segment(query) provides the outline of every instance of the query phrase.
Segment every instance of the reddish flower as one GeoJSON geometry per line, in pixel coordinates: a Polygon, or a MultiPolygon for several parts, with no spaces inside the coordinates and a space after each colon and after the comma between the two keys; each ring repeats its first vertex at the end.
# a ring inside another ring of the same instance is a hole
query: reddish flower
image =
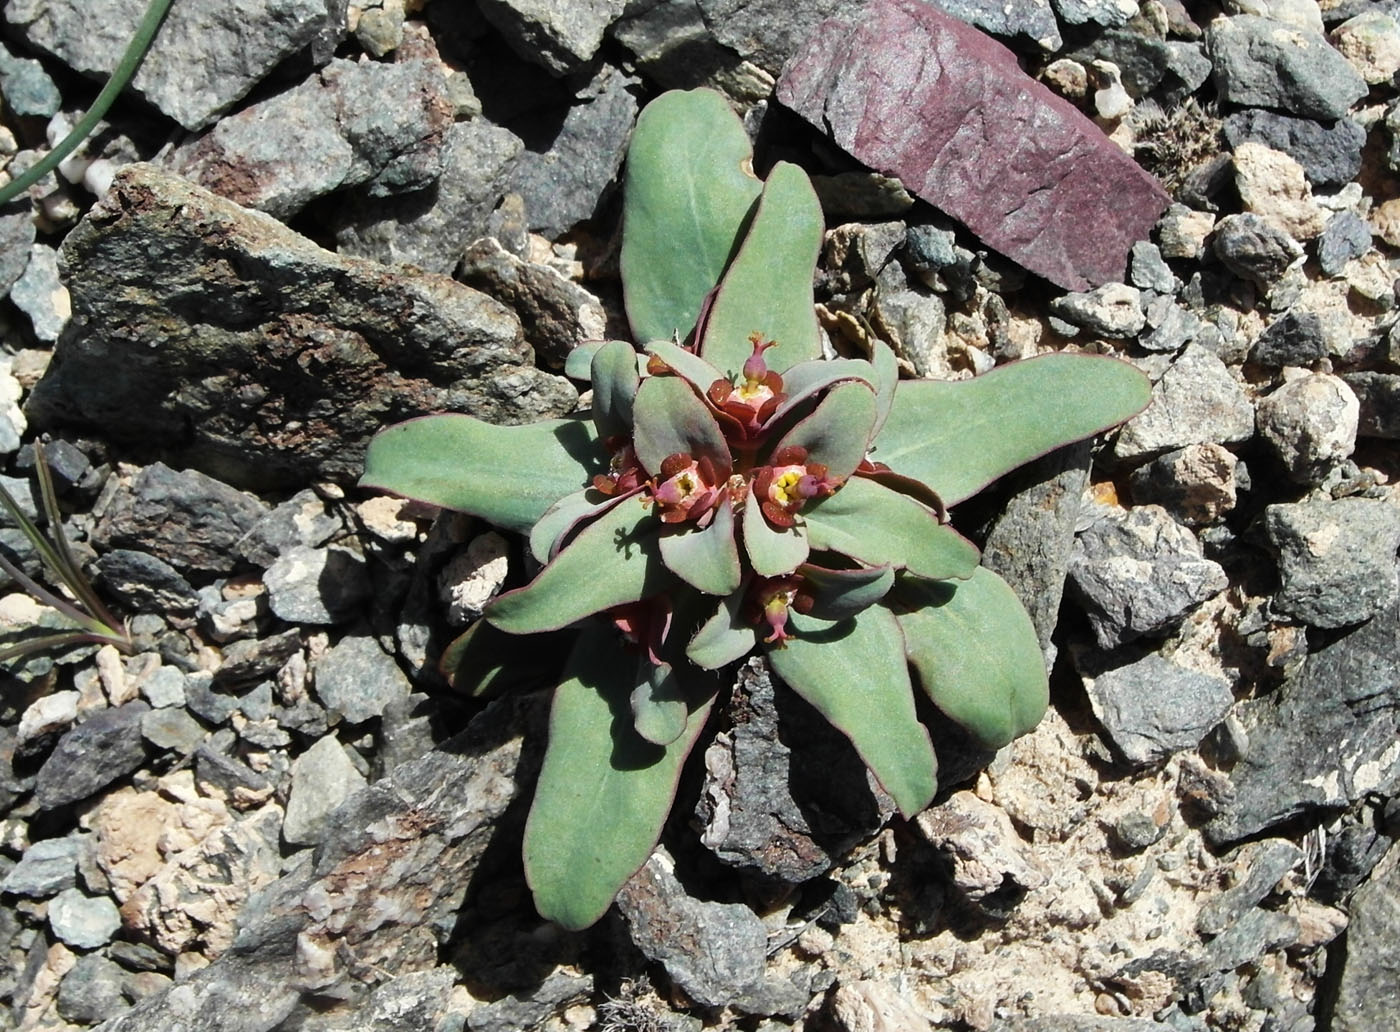
{"type": "Polygon", "coordinates": [[[829,496],[841,485],[840,481],[830,478],[827,467],[823,464],[806,462],[808,453],[803,447],[791,446],[780,450],[773,458],[773,464],[759,469],[754,476],[752,496],[759,503],[764,514],[773,525],[784,528],[794,526],[796,515],[809,499],[829,496]]]}
{"type": "Polygon", "coordinates": [[[814,598],[804,590],[804,581],[800,576],[790,575],[784,577],[759,579],[752,590],[751,603],[751,618],[754,623],[766,623],[771,632],[763,641],[778,648],[785,648],[785,640],[791,636],[786,629],[790,611],[795,610],[800,613],[806,613],[813,607],[814,598]]]}
{"type": "Polygon", "coordinates": [[[688,453],[676,453],[663,460],[660,469],[660,482],[652,481],[652,493],[661,521],[668,523],[693,521],[702,527],[707,526],[713,516],[714,509],[728,488],[728,478],[720,475],[707,455],[696,460],[688,453]]]}
{"type": "Polygon", "coordinates": [[[594,489],[608,496],[626,494],[637,489],[644,481],[644,473],[630,440],[623,438],[610,438],[604,444],[611,453],[608,473],[596,475],[593,479],[592,485],[594,489]]]}
{"type": "Polygon", "coordinates": [[[769,370],[763,358],[763,352],[778,342],[764,341],[758,332],[749,337],[754,349],[753,353],[745,362],[742,369],[742,383],[736,385],[725,379],[715,380],[706,394],[718,408],[735,419],[748,431],[756,431],[773,413],[784,399],[782,378],[778,373],[769,370]]]}

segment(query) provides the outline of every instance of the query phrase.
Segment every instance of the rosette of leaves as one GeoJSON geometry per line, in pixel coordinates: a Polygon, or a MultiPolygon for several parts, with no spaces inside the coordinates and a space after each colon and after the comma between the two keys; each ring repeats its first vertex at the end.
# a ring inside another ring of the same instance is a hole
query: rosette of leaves
{"type": "Polygon", "coordinates": [[[525,537],[540,570],[528,584],[503,593],[445,654],[443,667],[457,687],[484,694],[510,679],[512,662],[539,658],[521,636],[576,630],[551,707],[547,749],[525,834],[525,870],[540,914],[574,929],[594,923],[654,847],[670,809],[683,762],[701,735],[730,664],[760,650],[780,677],[843,733],[906,817],[928,806],[937,788],[935,752],[915,709],[917,690],[987,747],[998,747],[1036,726],[1047,705],[1047,671],[1029,617],[1005,581],[978,565],[979,551],[948,524],[945,511],[1007,471],[1055,447],[1115,426],[1147,404],[1149,384],[1132,366],[1101,356],[1052,355],[1010,364],[965,382],[900,381],[891,349],[876,341],[869,359],[823,359],[812,284],[824,223],[817,199],[803,170],[779,161],[762,181],[753,175],[748,137],[720,94],[701,90],[665,94],[643,110],[627,154],[621,267],[628,318],[637,341],[588,342],[571,353],[566,372],[592,386],[591,411],[530,425],[495,426],[456,413],[429,416],[385,429],[370,444],[363,484],[472,514],[525,537]]]}

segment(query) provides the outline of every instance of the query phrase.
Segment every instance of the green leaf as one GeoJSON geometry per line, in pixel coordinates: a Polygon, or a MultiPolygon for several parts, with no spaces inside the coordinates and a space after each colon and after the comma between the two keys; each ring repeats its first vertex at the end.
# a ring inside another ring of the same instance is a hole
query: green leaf
{"type": "Polygon", "coordinates": [[[789,446],[799,446],[808,450],[807,462],[827,465],[831,478],[843,480],[849,477],[864,458],[877,415],[875,394],[869,386],[860,382],[847,382],[831,388],[810,415],[800,421],[781,438],[773,450],[774,454],[789,446]]]}
{"type": "Polygon", "coordinates": [[[774,528],[762,513],[757,499],[751,495],[745,506],[743,517],[743,532],[746,551],[755,572],[762,576],[773,577],[791,573],[808,558],[809,546],[806,529],[800,519],[793,527],[782,529],[774,528]]]}
{"type": "Polygon", "coordinates": [[[824,621],[837,621],[849,618],[879,601],[887,594],[895,579],[893,567],[885,566],[851,569],[829,569],[808,563],[800,567],[798,572],[803,578],[814,600],[813,607],[808,615],[824,621]]]}
{"type": "Polygon", "coordinates": [[[995,573],[979,566],[970,580],[954,583],[900,585],[900,600],[911,607],[897,616],[905,634],[909,658],[925,692],[940,709],[990,749],[996,749],[1034,728],[1048,708],[1048,682],[1044,659],[1032,621],[1013,590],[995,573]]]}
{"type": "Polygon", "coordinates": [[[795,165],[780,161],[769,175],[751,225],[736,256],[720,284],[702,331],[700,355],[734,381],[753,351],[749,336],[756,332],[778,344],[763,355],[769,369],[781,372],[802,361],[821,357],[820,335],[814,307],[813,277],[824,228],[822,211],[806,174],[795,165]]]}
{"type": "Polygon", "coordinates": [[[747,593],[746,586],[721,600],[715,613],[702,624],[687,646],[686,656],[694,665],[707,670],[718,669],[747,655],[755,648],[758,642],[757,627],[742,617],[747,593]]]}
{"type": "Polygon", "coordinates": [[[654,376],[643,381],[637,393],[633,411],[635,421],[633,442],[637,457],[644,469],[653,476],[659,475],[661,464],[669,456],[678,453],[690,453],[696,460],[707,455],[718,467],[716,472],[727,474],[733,463],[728,445],[711,411],[685,379],[677,376],[654,376]]]}
{"type": "Polygon", "coordinates": [[[554,502],[580,489],[605,468],[605,456],[591,421],[578,418],[558,419],[517,426],[497,426],[460,414],[441,414],[410,420],[379,431],[369,444],[360,486],[386,491],[475,515],[507,530],[525,534],[554,502]]]}
{"type": "Polygon", "coordinates": [[[687,725],[689,709],[680,680],[673,666],[669,663],[654,667],[644,656],[637,666],[636,686],[629,697],[634,727],[641,737],[656,745],[667,746],[683,735],[687,725]]]}
{"type": "Polygon", "coordinates": [[[671,807],[683,762],[703,729],[712,703],[708,701],[691,712],[682,735],[664,749],[644,740],[635,732],[630,704],[632,681],[630,664],[620,663],[617,637],[607,628],[596,628],[583,635],[570,658],[565,678],[555,693],[550,716],[548,745],[523,839],[526,877],[540,915],[570,929],[586,928],[604,915],[620,888],[650,855],[671,807]]]}
{"type": "Polygon", "coordinates": [[[662,531],[659,541],[661,557],[667,568],[698,591],[713,595],[728,595],[738,588],[742,574],[731,501],[726,496],[715,510],[715,516],[706,528],[697,528],[691,523],[676,524],[662,531]]]}
{"type": "Polygon", "coordinates": [[[544,512],[531,529],[529,535],[529,544],[532,555],[542,564],[549,562],[559,551],[574,528],[620,503],[630,495],[607,497],[589,487],[561,499],[544,512]]]}
{"type": "Polygon", "coordinates": [[[565,360],[564,372],[566,376],[575,380],[590,381],[592,373],[591,364],[594,357],[609,341],[605,340],[588,340],[578,344],[570,350],[565,360]]]}
{"type": "Polygon", "coordinates": [[[700,392],[705,393],[717,380],[726,379],[721,372],[693,352],[667,341],[649,343],[645,349],[648,353],[661,359],[679,375],[685,378],[700,392]]]}
{"type": "Polygon", "coordinates": [[[705,298],[720,281],[763,186],[752,174],[750,142],[741,122],[721,95],[709,89],[667,92],[646,106],[635,126],[627,154],[624,194],[623,238],[620,261],[626,311],[636,340],[640,341],[686,338],[694,326],[705,298]]]}
{"type": "Polygon", "coordinates": [[[1098,355],[1054,354],[1012,363],[964,381],[907,380],[898,383],[891,412],[871,457],[933,488],[948,506],[965,499],[1005,473],[1053,449],[1087,437],[1121,423],[1143,409],[1150,399],[1150,384],[1143,374],[1125,362],[1098,355]]]}
{"type": "Polygon", "coordinates": [[[935,513],[914,499],[861,476],[852,477],[834,494],[806,507],[804,513],[811,549],[836,552],[870,565],[892,565],[929,579],[966,578],[976,568],[979,556],[976,547],[940,521],[935,513]]]}
{"type": "Polygon", "coordinates": [[[888,417],[894,402],[895,391],[899,381],[899,370],[895,354],[887,344],[875,338],[872,342],[872,363],[875,373],[875,385],[877,393],[877,421],[871,437],[878,437],[888,417]]]}
{"type": "Polygon", "coordinates": [[[477,620],[444,649],[438,665],[443,677],[455,691],[474,698],[491,698],[518,687],[534,687],[557,678],[564,651],[571,643],[573,632],[558,632],[547,635],[513,635],[500,631],[484,620],[477,620]]]}
{"type": "Polygon", "coordinates": [[[592,416],[600,438],[604,440],[616,436],[630,436],[633,423],[633,403],[640,381],[637,365],[637,353],[630,343],[623,341],[609,341],[595,354],[590,367],[593,391],[592,416]]]}
{"type": "Polygon", "coordinates": [[[863,760],[906,817],[911,817],[930,804],[937,788],[937,763],[927,730],[918,722],[902,632],[892,613],[880,606],[874,606],[836,625],[794,613],[788,618],[794,634],[782,649],[769,649],[769,661],[776,673],[850,740],[863,760]]]}
{"type": "Polygon", "coordinates": [[[656,541],[660,525],[636,498],[627,498],[584,528],[528,586],[500,595],[488,605],[483,616],[495,626],[508,633],[523,634],[560,629],[594,613],[656,594],[665,588],[667,576],[659,558],[656,541]]]}

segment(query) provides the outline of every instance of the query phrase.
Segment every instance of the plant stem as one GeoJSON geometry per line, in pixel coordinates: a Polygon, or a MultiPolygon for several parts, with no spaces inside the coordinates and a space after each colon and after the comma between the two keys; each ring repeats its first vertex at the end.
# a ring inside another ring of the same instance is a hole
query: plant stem
{"type": "Polygon", "coordinates": [[[9,203],[59,165],[90,134],[137,71],[153,42],[159,27],[173,0],[151,0],[123,56],[92,106],[64,139],[27,171],[0,189],[0,206],[9,203]]]}

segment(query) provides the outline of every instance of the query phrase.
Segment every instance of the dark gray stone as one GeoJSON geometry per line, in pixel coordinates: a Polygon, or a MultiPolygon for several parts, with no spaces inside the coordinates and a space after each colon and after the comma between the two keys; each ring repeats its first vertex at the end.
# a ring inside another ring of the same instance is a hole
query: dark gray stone
{"type": "Polygon", "coordinates": [[[1099,645],[1110,649],[1140,637],[1172,628],[1193,608],[1226,588],[1228,579],[1219,564],[1204,558],[1198,541],[1190,531],[1175,522],[1161,506],[1140,506],[1106,515],[1079,534],[1069,568],[1069,581],[1085,609],[1099,645]]]}
{"type": "Polygon", "coordinates": [[[878,790],[844,737],[786,688],[775,684],[764,663],[754,658],[741,668],[733,691],[733,727],[716,735],[704,754],[705,782],[695,813],[705,826],[700,841],[724,863],[797,884],[824,873],[850,846],[874,834],[893,814],[893,802],[878,790]]]}
{"type": "Polygon", "coordinates": [[[1318,260],[1322,271],[1329,276],[1336,276],[1342,273],[1347,262],[1364,254],[1371,248],[1372,236],[1370,225],[1351,211],[1342,211],[1335,214],[1329,219],[1318,241],[1318,260]]]}
{"type": "Polygon", "coordinates": [[[1193,444],[1221,444],[1247,440],[1254,432],[1254,411],[1242,387],[1219,357],[1200,344],[1187,345],[1153,387],[1151,402],[1146,410],[1131,420],[1119,434],[1114,450],[1119,459],[1132,460],[1193,444]]]}
{"type": "Polygon", "coordinates": [[[1373,371],[1344,373],[1342,379],[1350,386],[1360,401],[1359,436],[1388,439],[1400,439],[1400,375],[1373,371]]]}
{"type": "Polygon", "coordinates": [[[1359,74],[1320,34],[1255,15],[1237,15],[1213,20],[1206,31],[1207,48],[1213,64],[1214,83],[1221,99],[1239,105],[1277,109],[1307,118],[1329,121],[1342,118],[1353,104],[1367,95],[1368,87],[1359,74]]]}
{"type": "Polygon", "coordinates": [[[333,718],[338,717],[350,725],[381,716],[388,705],[405,698],[411,693],[411,685],[395,660],[382,649],[375,638],[363,636],[347,636],[334,645],[318,660],[314,669],[316,694],[333,718]]]}
{"type": "Polygon", "coordinates": [[[24,851],[19,861],[0,882],[0,892],[30,898],[47,898],[75,885],[79,846],[76,838],[69,836],[64,838],[44,839],[34,842],[24,851]]]}
{"type": "Polygon", "coordinates": [[[594,983],[592,976],[575,976],[562,971],[554,971],[542,981],[540,985],[528,991],[517,992],[473,1009],[467,1018],[467,1028],[474,1032],[514,1032],[518,1030],[541,1027],[552,1017],[563,1012],[568,1006],[585,1001],[592,994],[594,983]]]}
{"type": "Polygon", "coordinates": [[[1400,577],[1395,558],[1400,545],[1400,507],[1388,500],[1352,497],[1270,505],[1265,511],[1264,533],[1277,555],[1281,584],[1273,600],[1274,609],[1315,627],[1336,628],[1367,620],[1391,606],[1400,594],[1400,577]]]}
{"type": "Polygon", "coordinates": [[[1232,971],[1240,966],[1257,960],[1264,955],[1293,945],[1299,939],[1300,927],[1297,919],[1291,915],[1275,911],[1256,909],[1246,912],[1209,943],[1199,963],[1200,974],[1232,971]]]}
{"type": "Polygon", "coordinates": [[[1091,442],[1084,442],[1057,450],[1016,472],[1009,484],[1015,491],[994,522],[983,546],[982,563],[1008,581],[1030,615],[1043,651],[1050,649],[1070,560],[1074,547],[1074,534],[1083,495],[1089,481],[1091,442]]]}
{"type": "Polygon", "coordinates": [[[1303,254],[1302,246],[1275,222],[1261,215],[1246,212],[1226,216],[1217,223],[1212,239],[1212,246],[1216,255],[1232,273],[1267,288],[1280,278],[1290,265],[1303,254]]]}
{"type": "Polygon", "coordinates": [[[107,549],[136,549],[147,553],[177,569],[199,573],[227,573],[238,542],[267,510],[265,505],[255,498],[196,470],[176,471],[160,462],[144,467],[129,484],[119,488],[95,529],[94,536],[98,546],[107,549]]]}
{"type": "Polygon", "coordinates": [[[562,76],[578,70],[590,61],[602,43],[606,31],[622,14],[627,5],[626,0],[571,0],[567,3],[539,3],[532,0],[481,0],[479,6],[482,14],[500,33],[506,42],[521,58],[544,68],[553,75],[562,76]]]}
{"type": "Polygon", "coordinates": [[[50,927],[56,937],[67,945],[83,949],[94,949],[107,944],[121,926],[121,917],[114,902],[108,896],[90,896],[75,887],[64,890],[49,901],[47,916],[50,927]]]}
{"type": "Polygon", "coordinates": [[[1361,168],[1361,153],[1366,131],[1350,119],[1341,118],[1329,126],[1309,118],[1296,118],[1270,111],[1255,108],[1234,113],[1225,119],[1224,130],[1231,149],[1250,139],[1292,156],[1302,166],[1309,181],[1315,188],[1337,188],[1354,180],[1361,168]]]}
{"type": "Polygon", "coordinates": [[[594,217],[616,178],[640,106],[632,91],[639,81],[604,65],[569,109],[545,150],[526,149],[519,154],[507,180],[508,189],[523,196],[529,227],[552,239],[564,235],[579,222],[594,217]]]}
{"type": "Polygon", "coordinates": [[[366,782],[334,735],[326,735],[294,761],[282,835],[286,842],[293,845],[314,845],[324,837],[330,813],[366,782]]]}
{"type": "MultiPolygon", "coordinates": [[[[129,88],[189,130],[202,127],[242,97],[280,62],[310,44],[320,43],[326,59],[344,30],[344,6],[321,0],[196,0],[174,4],[129,88]]],[[[5,7],[4,19],[32,45],[52,54],[73,69],[91,77],[105,79],[115,69],[145,9],[121,0],[16,0],[5,7]]]]}
{"type": "Polygon", "coordinates": [[[1233,792],[1222,801],[1217,814],[1204,828],[1207,838],[1216,845],[1237,841],[1299,817],[1340,811],[1369,793],[1391,793],[1400,781],[1400,748],[1396,744],[1400,728],[1400,614],[1394,606],[1307,657],[1300,671],[1270,695],[1236,706],[1247,733],[1248,743],[1228,776],[1233,792]]]}
{"type": "Polygon", "coordinates": [[[130,1007],[122,994],[127,973],[116,963],[102,954],[95,953],[79,957],[60,984],[56,1001],[58,1014],[67,1021],[84,1025],[95,1025],[123,1012],[130,1007]]]}
{"type": "MultiPolygon", "coordinates": [[[[215,674],[215,679],[221,687],[246,685],[272,676],[301,646],[300,632],[295,628],[259,639],[244,639],[232,642],[222,650],[222,664],[215,674]]],[[[192,675],[187,682],[187,695],[189,685],[197,675],[192,675]]]]}
{"type": "Polygon", "coordinates": [[[331,538],[345,529],[343,522],[338,516],[328,512],[324,503],[313,490],[303,489],[265,514],[249,528],[237,545],[237,553],[255,565],[266,568],[285,552],[296,546],[314,548],[326,544],[331,538]]]}
{"type": "Polygon", "coordinates": [[[1157,183],[1070,103],[1024,75],[1010,51],[965,25],[916,0],[875,0],[854,24],[837,20],[822,23],[783,73],[776,95],[782,103],[819,128],[864,164],[900,179],[908,190],[958,219],[994,249],[1064,289],[1078,291],[1124,278],[1131,244],[1145,238],[1170,200],[1157,183]],[[965,131],[972,118],[980,131],[965,131]]]}
{"type": "Polygon", "coordinates": [[[1161,39],[1128,29],[1115,29],[1101,34],[1067,56],[1086,65],[1095,60],[1109,61],[1119,68],[1124,89],[1135,100],[1155,95],[1168,104],[1178,103],[1201,86],[1210,75],[1211,65],[1200,44],[1161,39]]]}
{"type": "Polygon", "coordinates": [[[94,713],[85,721],[65,733],[36,776],[34,798],[41,810],[49,810],[82,800],[140,767],[147,757],[140,733],[141,719],[151,709],[146,702],[138,700],[94,713]]]}
{"type": "Polygon", "coordinates": [[[141,731],[144,738],[158,749],[171,751],[179,755],[188,755],[196,749],[206,735],[205,728],[182,708],[173,706],[154,709],[144,716],[141,723],[141,731]]]}
{"type": "Polygon", "coordinates": [[[614,24],[610,35],[634,56],[636,69],[643,77],[663,88],[691,88],[715,81],[734,82],[733,72],[742,59],[735,51],[720,43],[707,25],[697,0],[660,0],[614,24]]]}
{"type": "Polygon", "coordinates": [[[662,964],[674,983],[704,1008],[740,1005],[745,996],[761,990],[765,974],[767,935],[757,915],[744,904],[701,901],[688,895],[674,873],[674,860],[659,846],[642,868],[627,882],[617,897],[617,907],[626,920],[632,942],[650,961],[662,964]]]}
{"type": "Polygon", "coordinates": [[[1292,308],[1268,325],[1249,350],[1249,361],[1272,368],[1287,366],[1309,366],[1328,355],[1328,336],[1320,313],[1292,308]]]}
{"type": "Polygon", "coordinates": [[[1050,0],[932,0],[934,6],[950,16],[993,35],[1004,39],[1029,42],[1042,51],[1053,52],[1060,48],[1063,42],[1050,0]]]}
{"type": "Polygon", "coordinates": [[[198,597],[188,581],[170,564],[146,552],[119,548],[108,551],[93,564],[99,585],[120,600],[127,609],[137,612],[161,613],[186,611],[196,608],[198,597]]]}
{"type": "Polygon", "coordinates": [[[1073,25],[1080,25],[1091,23],[1107,27],[1115,27],[1124,25],[1137,13],[1132,3],[1124,0],[1054,0],[1055,11],[1063,21],[1073,25]]]}
{"type": "Polygon", "coordinates": [[[1370,1032],[1388,1027],[1400,1009],[1400,955],[1393,946],[1400,938],[1400,864],[1392,864],[1386,872],[1362,887],[1351,901],[1349,924],[1331,1025],[1332,1032],[1370,1032]]]}
{"type": "Polygon", "coordinates": [[[1176,752],[1195,748],[1229,711],[1235,699],[1228,681],[1180,666],[1154,652],[1137,661],[1108,670],[1088,672],[1084,684],[1092,707],[1116,753],[1131,765],[1141,767],[1160,763],[1176,752]]]}
{"type": "MultiPolygon", "coordinates": [[[[431,696],[419,692],[387,702],[381,717],[381,726],[377,737],[375,758],[380,774],[387,772],[402,763],[426,755],[437,743],[437,735],[434,730],[434,719],[438,713],[438,707],[431,696]]],[[[284,714],[278,721],[286,726],[287,721],[284,714]]]]}
{"type": "Polygon", "coordinates": [[[1068,294],[1050,301],[1050,310],[1053,315],[1096,336],[1118,339],[1134,337],[1145,326],[1145,315],[1142,309],[1140,290],[1122,283],[1109,283],[1086,292],[1068,294]]]}
{"type": "Polygon", "coordinates": [[[309,548],[297,544],[284,553],[264,572],[263,581],[268,590],[269,606],[275,615],[291,623],[334,624],[352,617],[373,590],[364,558],[340,547],[309,548]]]}
{"type": "Polygon", "coordinates": [[[35,240],[35,226],[32,203],[26,198],[22,197],[1,209],[0,220],[0,293],[8,294],[15,282],[19,280],[27,267],[31,250],[35,240]]]}
{"type": "Polygon", "coordinates": [[[3,96],[6,108],[16,116],[48,118],[60,111],[62,97],[58,89],[39,61],[15,56],[9,48],[0,43],[0,92],[3,96]]]}
{"type": "Polygon", "coordinates": [[[338,189],[365,184],[368,195],[381,196],[421,189],[433,183],[443,171],[443,144],[453,116],[441,65],[421,58],[387,64],[336,59],[302,84],[220,120],[209,132],[178,147],[165,163],[191,181],[240,204],[287,220],[313,199],[338,189]],[[396,98],[392,105],[383,103],[386,96],[396,98]]]}
{"type": "Polygon", "coordinates": [[[237,698],[221,691],[217,691],[212,687],[213,676],[207,672],[198,672],[188,676],[186,682],[186,704],[189,710],[211,724],[217,725],[226,722],[237,708],[237,698]]]}
{"type": "Polygon", "coordinates": [[[490,233],[491,215],[509,187],[509,175],[524,145],[516,135],[481,118],[452,124],[443,142],[443,171],[434,184],[418,192],[391,198],[372,198],[355,191],[335,213],[337,251],[382,262],[404,262],[434,273],[451,275],[469,243],[490,233]]]}
{"type": "Polygon", "coordinates": [[[1228,450],[1217,444],[1195,444],[1163,454],[1133,472],[1130,481],[1134,502],[1161,505],[1175,519],[1189,526],[1213,524],[1235,507],[1237,498],[1236,459],[1228,450]]]}
{"type": "Polygon", "coordinates": [[[1371,803],[1343,815],[1340,821],[1327,829],[1325,861],[1312,886],[1311,895],[1322,902],[1335,905],[1346,901],[1369,876],[1397,840],[1400,823],[1387,820],[1384,806],[1371,803]]]}
{"type": "Polygon", "coordinates": [[[1167,296],[1160,296],[1149,302],[1146,309],[1146,332],[1141,333],[1137,339],[1138,345],[1148,351],[1163,353],[1176,352],[1189,343],[1205,341],[1212,329],[1197,315],[1167,296]]]}
{"type": "Polygon", "coordinates": [[[1268,839],[1243,845],[1227,861],[1238,865],[1245,870],[1244,879],[1206,901],[1197,915],[1196,930],[1203,935],[1219,936],[1260,903],[1303,858],[1303,850],[1285,839],[1268,839]]]}
{"type": "Polygon", "coordinates": [[[172,460],[263,491],[320,477],[347,480],[359,475],[368,438],[385,424],[429,411],[463,411],[494,422],[520,422],[557,414],[572,407],[576,394],[566,381],[535,369],[516,319],[500,304],[445,277],[391,268],[326,252],[264,215],[246,210],[148,165],[132,165],[120,171],[111,189],[62,245],[75,312],[46,373],[29,398],[29,414],[39,426],[68,422],[100,429],[107,438],[170,456],[172,460]]]}
{"type": "Polygon", "coordinates": [[[45,244],[36,243],[32,248],[25,271],[10,289],[10,297],[17,307],[28,316],[36,339],[42,343],[51,344],[56,341],[68,319],[67,294],[59,278],[57,251],[45,244]]]}
{"type": "Polygon", "coordinates": [[[1136,287],[1169,296],[1177,293],[1182,285],[1165,261],[1158,246],[1146,240],[1136,242],[1131,248],[1130,271],[1130,281],[1136,287]]]}
{"type": "Polygon", "coordinates": [[[857,14],[863,5],[863,0],[695,0],[706,26],[720,44],[777,77],[785,63],[794,55],[823,20],[857,14]]]}
{"type": "Polygon", "coordinates": [[[206,792],[211,788],[226,798],[236,799],[240,796],[265,798],[271,794],[273,786],[265,776],[253,770],[240,760],[222,751],[211,742],[205,742],[198,747],[195,754],[195,771],[197,784],[206,792]]]}

